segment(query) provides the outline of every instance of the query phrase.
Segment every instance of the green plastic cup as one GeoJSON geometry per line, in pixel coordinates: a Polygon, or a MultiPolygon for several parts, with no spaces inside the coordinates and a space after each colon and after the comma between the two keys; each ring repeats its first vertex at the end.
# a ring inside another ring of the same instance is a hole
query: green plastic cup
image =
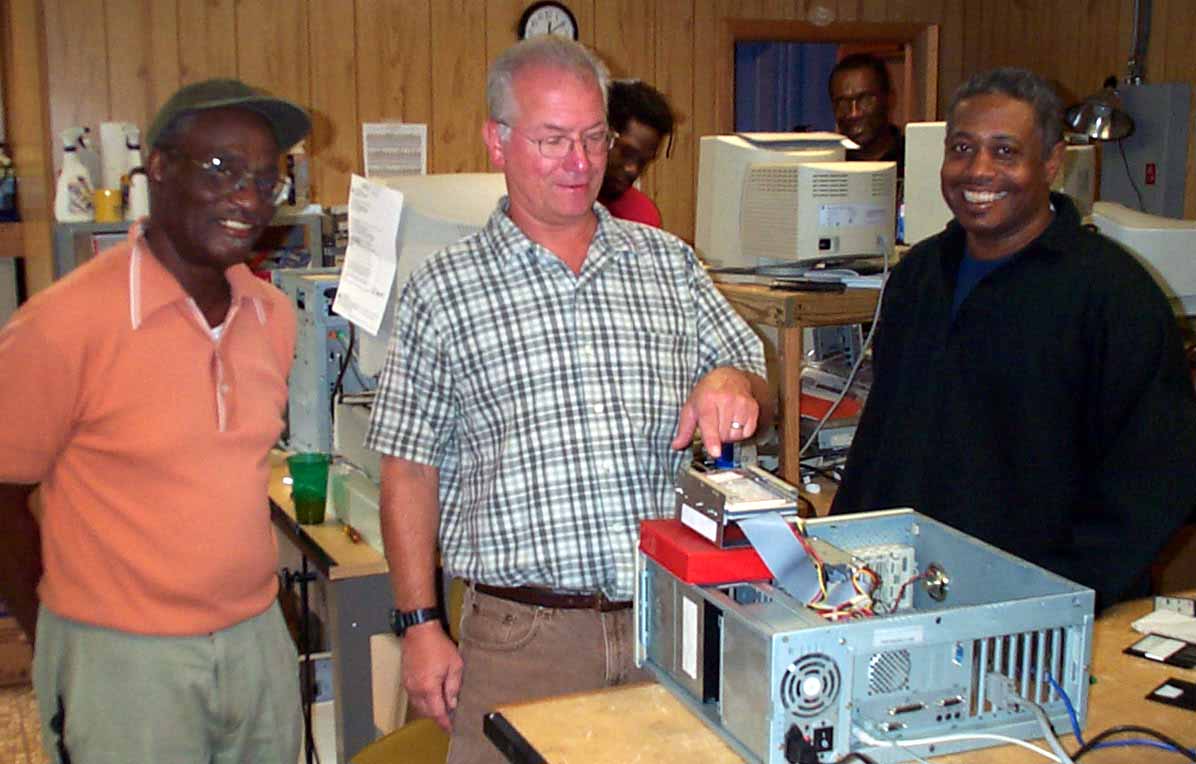
{"type": "Polygon", "coordinates": [[[286,459],[292,480],[292,497],[297,521],[301,524],[318,524],[323,523],[326,503],[329,460],[328,454],[309,452],[294,454],[286,459]]]}

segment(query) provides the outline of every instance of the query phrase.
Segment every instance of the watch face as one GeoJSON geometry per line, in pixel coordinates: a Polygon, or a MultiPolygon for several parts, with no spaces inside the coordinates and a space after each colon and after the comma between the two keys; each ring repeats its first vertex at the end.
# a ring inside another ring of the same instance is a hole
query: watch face
{"type": "Polygon", "coordinates": [[[530,6],[525,12],[520,24],[521,37],[525,39],[543,35],[555,35],[576,40],[578,31],[576,21],[571,12],[564,6],[555,2],[541,2],[530,6]]]}

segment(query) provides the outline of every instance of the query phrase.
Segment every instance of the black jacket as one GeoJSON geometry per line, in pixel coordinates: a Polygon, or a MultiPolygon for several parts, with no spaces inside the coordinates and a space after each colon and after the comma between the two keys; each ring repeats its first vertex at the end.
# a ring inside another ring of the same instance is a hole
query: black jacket
{"type": "Polygon", "coordinates": [[[850,452],[843,482],[832,507],[835,513],[908,506],[1096,590],[1100,607],[1126,596],[1168,538],[1196,507],[1196,396],[1183,359],[1176,323],[1164,296],[1143,267],[1112,241],[1084,228],[1070,199],[1052,194],[1056,217],[1039,238],[979,283],[951,318],[951,305],[966,234],[954,221],[940,234],[917,245],[894,270],[885,291],[874,351],[874,382],[850,452]]]}

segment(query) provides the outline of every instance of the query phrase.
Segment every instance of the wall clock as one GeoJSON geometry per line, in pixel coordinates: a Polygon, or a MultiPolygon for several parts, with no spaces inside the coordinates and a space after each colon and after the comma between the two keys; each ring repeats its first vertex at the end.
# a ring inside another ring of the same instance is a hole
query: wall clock
{"type": "Polygon", "coordinates": [[[524,11],[517,28],[520,39],[527,39],[532,37],[551,34],[574,40],[578,40],[578,27],[576,19],[570,10],[562,3],[555,0],[542,0],[531,5],[524,11]]]}

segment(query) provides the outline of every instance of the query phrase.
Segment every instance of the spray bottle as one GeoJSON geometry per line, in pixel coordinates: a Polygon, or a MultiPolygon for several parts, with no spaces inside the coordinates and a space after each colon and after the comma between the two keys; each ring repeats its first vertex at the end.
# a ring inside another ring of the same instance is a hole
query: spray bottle
{"type": "Polygon", "coordinates": [[[130,187],[126,209],[126,220],[135,221],[149,215],[148,180],[145,169],[139,166],[130,171],[129,180],[130,187]]]}
{"type": "Polygon", "coordinates": [[[94,216],[92,197],[93,193],[92,179],[78,152],[84,129],[79,127],[71,127],[60,132],[63,148],[62,169],[58,178],[55,197],[55,219],[60,222],[90,222],[94,216]]]}
{"type": "Polygon", "coordinates": [[[287,204],[298,208],[304,208],[310,203],[310,180],[308,158],[305,152],[304,141],[299,141],[286,156],[287,172],[290,183],[289,195],[286,201],[287,204]]]}
{"type": "Polygon", "coordinates": [[[136,126],[127,125],[125,129],[125,142],[127,154],[127,165],[122,176],[122,192],[124,203],[125,216],[127,220],[136,220],[148,214],[148,184],[141,156],[139,131],[136,126]]]}
{"type": "Polygon", "coordinates": [[[102,168],[99,154],[95,149],[90,127],[83,126],[82,131],[77,140],[77,153],[78,157],[88,172],[89,178],[93,189],[102,187],[102,168]]]}

